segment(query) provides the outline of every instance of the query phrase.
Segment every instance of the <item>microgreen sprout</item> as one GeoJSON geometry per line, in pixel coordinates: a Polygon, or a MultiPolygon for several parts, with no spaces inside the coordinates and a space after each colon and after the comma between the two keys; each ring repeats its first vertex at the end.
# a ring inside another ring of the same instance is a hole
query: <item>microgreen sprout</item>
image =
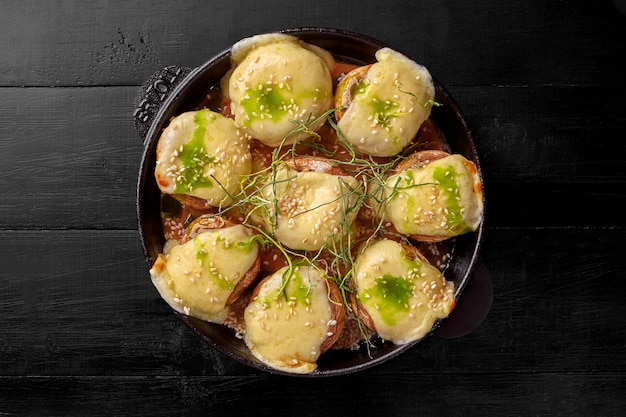
{"type": "Polygon", "coordinates": [[[426,106],[431,105],[435,107],[439,107],[443,105],[433,99],[429,99],[422,103],[420,103],[420,101],[417,96],[413,93],[402,89],[402,83],[396,80],[395,84],[398,90],[402,93],[407,94],[411,96],[417,100],[423,107],[428,107],[426,106]]]}

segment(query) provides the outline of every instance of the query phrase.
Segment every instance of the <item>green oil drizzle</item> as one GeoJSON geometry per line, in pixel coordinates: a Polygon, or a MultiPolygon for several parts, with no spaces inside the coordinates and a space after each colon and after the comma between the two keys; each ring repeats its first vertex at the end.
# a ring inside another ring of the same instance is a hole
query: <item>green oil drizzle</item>
{"type": "Polygon", "coordinates": [[[204,140],[208,127],[210,121],[209,110],[205,109],[197,112],[194,118],[196,128],[190,141],[182,146],[178,151],[178,158],[180,159],[181,165],[178,175],[175,192],[179,194],[189,193],[198,188],[208,188],[214,186],[210,178],[204,175],[204,168],[214,162],[215,158],[209,155],[206,150],[204,144],[204,140]]]}
{"type": "Polygon", "coordinates": [[[278,121],[287,113],[286,109],[287,101],[286,97],[275,87],[266,87],[261,84],[259,88],[247,90],[247,97],[241,100],[241,104],[250,119],[247,125],[251,122],[266,118],[274,121],[278,121]]]}
{"type": "Polygon", "coordinates": [[[398,103],[394,101],[390,100],[385,100],[378,98],[373,98],[371,104],[370,104],[373,110],[373,116],[379,125],[386,127],[392,119],[402,115],[397,111],[398,103]]]}
{"type": "Polygon", "coordinates": [[[305,283],[302,276],[298,270],[295,270],[292,276],[286,289],[286,294],[288,299],[298,302],[305,303],[310,299],[311,291],[311,287],[305,283]]]}
{"type": "Polygon", "coordinates": [[[445,208],[447,209],[446,220],[446,226],[448,230],[457,233],[462,233],[468,228],[463,219],[462,208],[459,202],[459,187],[456,178],[458,174],[452,165],[447,167],[438,167],[433,170],[433,178],[439,185],[446,200],[446,204],[445,208]]]}
{"type": "Polygon", "coordinates": [[[288,268],[283,274],[282,278],[283,282],[286,282],[286,285],[272,295],[263,297],[259,296],[254,300],[267,308],[272,305],[272,301],[281,300],[281,303],[285,302],[292,303],[302,303],[306,305],[310,304],[312,288],[310,284],[305,283],[303,277],[297,269],[288,268]]]}
{"type": "Polygon", "coordinates": [[[376,308],[380,314],[383,321],[389,325],[395,325],[398,320],[398,316],[406,314],[409,310],[409,300],[413,293],[414,284],[410,281],[402,277],[391,276],[389,273],[375,279],[376,285],[363,293],[362,300],[367,300],[367,304],[372,305],[376,308]]]}
{"type": "MultiPolygon", "coordinates": [[[[209,257],[209,250],[206,249],[205,244],[197,236],[193,240],[194,246],[196,250],[196,258],[204,270],[209,272],[210,277],[216,282],[221,289],[227,290],[231,291],[234,287],[234,283],[229,278],[224,276],[217,271],[211,268],[211,261],[209,257]]],[[[221,236],[217,235],[216,238],[216,242],[219,243],[223,240],[221,236]]]]}

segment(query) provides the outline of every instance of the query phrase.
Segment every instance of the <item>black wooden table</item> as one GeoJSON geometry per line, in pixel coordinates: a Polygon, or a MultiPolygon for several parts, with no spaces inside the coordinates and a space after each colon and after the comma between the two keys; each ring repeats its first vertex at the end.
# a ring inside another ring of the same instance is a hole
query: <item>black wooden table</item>
{"type": "Polygon", "coordinates": [[[3,1],[0,16],[0,415],[283,415],[544,415],[619,416],[626,410],[626,283],[624,245],[626,190],[626,85],[623,61],[626,56],[626,4],[625,0],[459,1],[314,2],[174,1],[33,1],[3,1]],[[234,42],[252,34],[300,26],[322,26],[358,31],[390,44],[425,65],[446,86],[465,112],[482,158],[488,201],[488,219],[481,259],[491,275],[494,301],[486,319],[474,332],[459,338],[431,337],[391,361],[356,374],[319,380],[274,376],[247,367],[210,348],[189,331],[159,297],[151,283],[139,241],[135,212],[136,182],[142,146],[133,126],[133,100],[140,84],[155,71],[169,65],[196,67],[234,42]]]}

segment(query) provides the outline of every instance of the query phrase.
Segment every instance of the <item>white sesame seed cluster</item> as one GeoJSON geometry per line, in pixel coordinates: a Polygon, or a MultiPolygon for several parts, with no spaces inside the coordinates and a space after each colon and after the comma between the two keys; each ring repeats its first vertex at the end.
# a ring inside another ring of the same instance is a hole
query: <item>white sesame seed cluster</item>
{"type": "Polygon", "coordinates": [[[290,249],[316,251],[327,245],[335,245],[347,231],[345,226],[352,225],[358,213],[358,191],[360,187],[360,183],[355,177],[347,175],[339,176],[322,172],[297,172],[283,165],[276,174],[277,187],[264,187],[264,197],[270,202],[267,206],[268,222],[275,222],[273,233],[277,240],[290,249]],[[271,204],[275,200],[279,201],[277,205],[271,204]]]}

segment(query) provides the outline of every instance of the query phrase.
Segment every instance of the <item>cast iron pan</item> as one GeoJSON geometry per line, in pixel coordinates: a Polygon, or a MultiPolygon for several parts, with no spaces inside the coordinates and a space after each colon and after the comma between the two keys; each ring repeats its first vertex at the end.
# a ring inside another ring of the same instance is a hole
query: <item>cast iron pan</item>
{"type": "MultiPolygon", "coordinates": [[[[161,133],[172,117],[195,108],[209,90],[216,88],[230,67],[230,48],[218,54],[196,69],[173,66],[158,71],[143,84],[135,100],[134,120],[137,131],[145,143],[137,186],[137,212],[140,237],[147,264],[150,268],[163,248],[164,241],[159,209],[160,192],[154,178],[156,145],[161,133]]],[[[491,282],[487,269],[478,261],[485,225],[484,220],[478,231],[455,238],[451,261],[445,272],[446,278],[454,282],[457,305],[451,316],[437,324],[431,333],[447,338],[460,337],[474,330],[484,319],[491,305],[492,291],[491,282]]],[[[355,351],[330,350],[318,360],[318,369],[311,374],[303,375],[288,374],[268,367],[255,359],[242,341],[236,338],[230,329],[176,313],[187,326],[209,345],[233,359],[257,369],[277,374],[311,377],[331,376],[351,373],[375,366],[397,356],[419,342],[399,346],[388,343],[380,343],[368,354],[366,348],[355,351]]],[[[297,28],[282,31],[330,51],[338,61],[362,65],[376,62],[374,55],[379,48],[392,46],[358,33],[326,28],[297,28]]],[[[463,155],[475,163],[482,180],[482,170],[473,137],[460,108],[444,87],[434,78],[436,94],[434,99],[443,105],[432,109],[431,120],[443,132],[450,150],[463,155]]]]}

